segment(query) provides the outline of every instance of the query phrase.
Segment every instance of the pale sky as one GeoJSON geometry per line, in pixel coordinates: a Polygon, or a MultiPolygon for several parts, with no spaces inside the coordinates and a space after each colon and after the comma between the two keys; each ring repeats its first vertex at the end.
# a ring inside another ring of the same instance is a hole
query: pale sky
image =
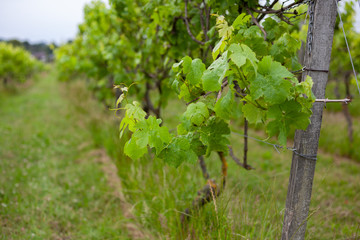
{"type": "Polygon", "coordinates": [[[0,38],[11,39],[9,38],[14,38],[22,40],[27,40],[33,43],[40,42],[40,41],[62,43],[74,38],[77,32],[77,25],[81,23],[83,18],[83,8],[86,2],[90,4],[91,0],[0,0],[0,38]]]}
{"type": "MultiPolygon", "coordinates": [[[[62,43],[74,38],[77,32],[77,25],[82,22],[83,16],[83,8],[86,2],[90,4],[91,0],[0,0],[0,38],[5,39],[10,39],[15,38],[21,40],[27,40],[33,43],[36,43],[42,41],[49,43],[51,42],[62,43]]],[[[360,8],[359,4],[355,4],[357,12],[356,30],[360,33],[360,8]]]]}

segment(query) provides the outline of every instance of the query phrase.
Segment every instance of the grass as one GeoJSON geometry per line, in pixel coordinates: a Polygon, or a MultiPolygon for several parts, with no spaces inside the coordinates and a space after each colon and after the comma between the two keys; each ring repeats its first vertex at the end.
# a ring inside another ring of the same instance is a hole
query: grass
{"type": "MultiPolygon", "coordinates": [[[[192,215],[186,231],[181,226],[180,215],[191,203],[199,189],[205,184],[198,166],[186,163],[176,169],[154,160],[150,157],[138,160],[132,161],[121,155],[118,159],[119,176],[123,179],[126,196],[134,206],[133,211],[143,225],[152,231],[158,238],[169,239],[280,239],[291,161],[291,152],[286,151],[279,154],[271,147],[265,144],[250,140],[249,162],[257,170],[249,171],[240,168],[229,159],[229,174],[227,187],[221,196],[214,202],[208,204],[202,209],[192,215]]],[[[360,237],[360,204],[360,174],[360,165],[353,161],[324,152],[319,154],[313,189],[312,203],[310,209],[311,216],[308,222],[306,239],[356,239],[360,237]]],[[[177,121],[177,109],[182,108],[177,101],[172,101],[164,112],[165,123],[170,129],[174,128],[177,121]]],[[[207,161],[211,176],[219,181],[220,177],[220,161],[214,153],[207,161]]],[[[242,153],[242,138],[233,133],[232,137],[233,147],[239,157],[242,153]]],[[[250,135],[259,138],[258,131],[250,131],[250,135]]]]}
{"type": "MultiPolygon", "coordinates": [[[[132,205],[130,209],[142,227],[151,233],[154,239],[280,239],[291,161],[291,152],[286,151],[279,154],[272,147],[249,139],[249,163],[257,169],[249,171],[240,168],[228,158],[229,166],[227,186],[221,196],[198,211],[192,213],[186,227],[180,221],[181,212],[190,206],[197,193],[205,184],[199,166],[186,163],[175,169],[149,157],[133,161],[123,156],[122,144],[124,140],[118,140],[117,123],[118,119],[109,111],[104,111],[85,89],[83,83],[72,83],[65,87],[60,95],[56,90],[60,85],[51,80],[55,76],[49,76],[47,80],[41,81],[36,87],[15,96],[6,96],[1,98],[0,141],[0,156],[8,161],[1,161],[0,200],[6,207],[0,206],[1,226],[6,230],[1,232],[6,239],[30,239],[33,233],[39,239],[55,238],[84,239],[129,238],[123,226],[127,219],[123,219],[116,200],[108,194],[111,190],[107,185],[99,166],[90,160],[77,160],[86,158],[90,150],[94,148],[105,147],[108,153],[116,162],[119,175],[122,181],[124,195],[132,205]],[[53,220],[59,222],[60,230],[50,224],[53,220]]],[[[306,239],[359,239],[360,209],[360,165],[354,161],[334,155],[322,150],[318,160],[310,209],[312,214],[308,221],[306,239]]],[[[171,129],[176,127],[179,109],[184,107],[176,100],[172,100],[164,111],[165,124],[171,129]]],[[[206,160],[210,175],[219,182],[220,178],[220,161],[214,153],[206,160]]],[[[232,134],[233,149],[237,155],[241,157],[243,140],[236,134],[232,134]]],[[[328,125],[324,123],[325,128],[333,128],[335,132],[339,124],[328,125]]],[[[249,135],[261,138],[258,131],[251,130],[249,135]]]]}
{"type": "Polygon", "coordinates": [[[326,111],[324,115],[319,146],[323,149],[332,154],[337,155],[344,156],[349,158],[360,163],[360,152],[359,148],[360,144],[360,126],[359,117],[353,117],[353,142],[350,142],[347,131],[348,131],[348,128],[346,120],[343,114],[339,112],[334,112],[326,111]]]}
{"type": "MultiPolygon", "coordinates": [[[[359,121],[360,111],[360,107],[359,94],[355,85],[351,85],[351,93],[353,97],[352,102],[348,106],[351,116],[353,124],[353,142],[350,142],[347,131],[348,131],[348,125],[342,110],[342,104],[338,103],[327,104],[324,114],[319,145],[322,149],[330,153],[350,158],[360,163],[360,153],[359,149],[360,143],[360,125],[359,121]]],[[[326,97],[332,99],[336,99],[334,91],[336,84],[334,81],[329,81],[326,91],[326,97]]],[[[345,95],[345,87],[343,82],[339,86],[339,90],[343,98],[345,95]]]]}
{"type": "MultiPolygon", "coordinates": [[[[84,116],[73,108],[70,101],[62,96],[58,90],[62,88],[56,80],[56,75],[53,73],[42,78],[32,86],[17,92],[12,92],[3,91],[0,95],[0,218],[0,239],[130,239],[123,224],[129,221],[122,216],[118,201],[112,194],[100,166],[95,161],[90,151],[95,147],[90,132],[82,123],[84,116]]],[[[94,112],[98,111],[101,107],[97,105],[92,107],[94,112]]]]}
{"type": "MultiPolygon", "coordinates": [[[[359,117],[360,115],[360,98],[358,90],[355,84],[351,84],[350,87],[350,93],[352,96],[352,100],[353,100],[349,105],[349,111],[352,117],[359,117]]],[[[336,99],[335,91],[336,83],[335,81],[329,81],[326,88],[326,97],[330,99],[336,99]]],[[[331,103],[327,104],[327,110],[331,112],[341,112],[342,110],[341,104],[329,104],[331,103]]],[[[345,85],[342,81],[339,85],[339,92],[341,96],[341,98],[345,98],[346,97],[345,90],[345,85]]]]}

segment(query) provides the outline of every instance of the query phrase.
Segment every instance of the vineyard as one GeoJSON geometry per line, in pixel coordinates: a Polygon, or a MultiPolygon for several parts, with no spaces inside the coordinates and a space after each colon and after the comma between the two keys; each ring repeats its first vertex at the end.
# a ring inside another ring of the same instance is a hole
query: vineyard
{"type": "Polygon", "coordinates": [[[37,61],[24,48],[0,41],[0,160],[0,239],[285,239],[360,239],[360,133],[360,91],[359,87],[360,53],[360,35],[354,25],[356,1],[349,1],[339,6],[337,1],[300,0],[296,1],[248,1],[178,0],[148,1],[109,0],[109,2],[94,1],[84,7],[84,18],[73,41],[58,47],[53,46],[56,61],[47,64],[37,61]]]}
{"type": "Polygon", "coordinates": [[[13,46],[9,44],[0,42],[0,60],[1,64],[0,69],[0,79],[3,85],[7,85],[20,82],[25,82],[29,78],[35,73],[41,71],[43,67],[42,63],[38,61],[28,52],[21,48],[13,46]]]}

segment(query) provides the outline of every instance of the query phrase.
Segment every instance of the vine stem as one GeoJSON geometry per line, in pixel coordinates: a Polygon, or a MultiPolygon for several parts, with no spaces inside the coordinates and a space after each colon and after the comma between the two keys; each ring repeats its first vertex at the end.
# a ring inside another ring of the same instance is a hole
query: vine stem
{"type": "MultiPolygon", "coordinates": [[[[281,7],[281,8],[277,10],[270,8],[264,11],[263,10],[251,9],[255,12],[262,14],[279,14],[279,13],[281,14],[285,12],[287,10],[292,8],[292,7],[301,3],[305,1],[303,0],[299,0],[301,1],[297,1],[293,3],[292,3],[285,7],[281,7]]],[[[276,0],[275,2],[277,2],[276,0]]]]}
{"type": "Polygon", "coordinates": [[[197,39],[195,37],[192,33],[190,29],[190,25],[188,19],[188,9],[187,4],[188,6],[188,0],[185,0],[185,17],[181,19],[185,20],[184,21],[186,26],[187,31],[189,35],[192,39],[194,41],[198,43],[199,44],[204,45],[205,43],[201,41],[200,41],[197,39]]]}
{"type": "Polygon", "coordinates": [[[227,172],[228,166],[225,156],[223,152],[218,152],[220,159],[222,163],[222,188],[225,188],[226,182],[227,172]]]}
{"type": "Polygon", "coordinates": [[[250,16],[251,14],[252,20],[254,23],[255,24],[257,25],[259,29],[263,32],[264,36],[264,40],[266,40],[267,36],[267,34],[263,27],[262,27],[252,13],[249,8],[246,8],[247,11],[250,16]]]}
{"type": "MultiPolygon", "coordinates": [[[[198,100],[202,97],[205,97],[213,93],[217,93],[215,91],[212,91],[205,93],[186,103],[186,107],[187,106],[192,103],[198,100]]],[[[226,80],[222,83],[221,88],[222,89],[228,85],[228,81],[226,80]]]]}
{"type": "Polygon", "coordinates": [[[246,168],[242,162],[241,164],[241,160],[240,162],[239,158],[236,157],[231,146],[228,146],[229,150],[229,154],[233,160],[234,160],[236,164],[246,169],[247,170],[249,170],[256,169],[252,167],[253,166],[247,165],[246,168]]]}
{"type": "MultiPolygon", "coordinates": [[[[247,169],[248,166],[247,161],[248,144],[248,138],[246,137],[244,137],[244,147],[243,164],[246,169],[247,169]]],[[[248,131],[248,122],[246,118],[244,118],[244,135],[246,135],[247,137],[248,131]]]]}
{"type": "Polygon", "coordinates": [[[210,176],[207,170],[206,164],[204,160],[204,157],[203,156],[199,156],[199,162],[203,175],[203,176],[207,181],[210,177],[210,176]]]}

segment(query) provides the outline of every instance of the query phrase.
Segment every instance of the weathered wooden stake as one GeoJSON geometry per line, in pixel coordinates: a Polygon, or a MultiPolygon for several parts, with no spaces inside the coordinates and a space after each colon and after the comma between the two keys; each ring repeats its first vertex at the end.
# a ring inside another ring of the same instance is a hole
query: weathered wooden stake
{"type": "MultiPolygon", "coordinates": [[[[308,216],[315,169],[317,152],[321,126],[324,103],[318,102],[312,108],[313,114],[311,117],[311,122],[306,131],[296,131],[294,142],[294,147],[297,151],[293,154],[291,170],[288,189],[285,214],[282,232],[282,240],[303,240],[305,235],[307,220],[308,216]]],[[[329,67],[336,16],[336,5],[335,0],[317,0],[314,5],[312,19],[313,28],[309,27],[308,36],[308,43],[312,42],[311,46],[307,45],[303,64],[312,71],[305,71],[302,76],[303,82],[307,75],[311,76],[314,82],[313,91],[317,99],[321,99],[325,98],[325,91],[328,75],[327,71],[329,67]]]]}

